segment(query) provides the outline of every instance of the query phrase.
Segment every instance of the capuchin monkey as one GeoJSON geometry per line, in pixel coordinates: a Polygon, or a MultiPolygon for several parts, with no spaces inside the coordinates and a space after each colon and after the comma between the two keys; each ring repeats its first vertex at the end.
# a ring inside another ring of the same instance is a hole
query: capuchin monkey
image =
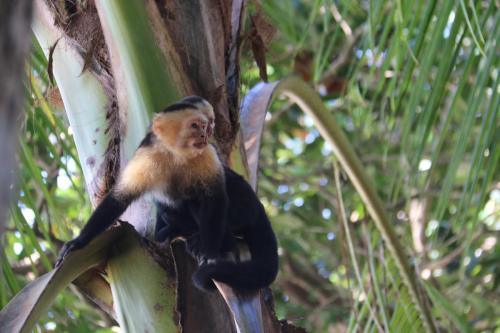
{"type": "Polygon", "coordinates": [[[278,270],[277,242],[269,220],[262,205],[251,187],[241,176],[222,164],[215,149],[208,141],[214,131],[214,114],[212,106],[201,97],[189,96],[166,108],[154,116],[150,130],[129,162],[119,176],[117,183],[103,199],[95,210],[77,238],[65,244],[56,263],[57,267],[69,252],[80,249],[111,225],[135,199],[147,193],[153,193],[157,208],[156,241],[169,243],[176,238],[184,238],[188,252],[198,261],[198,268],[193,275],[193,281],[198,288],[207,291],[216,289],[212,279],[225,283],[237,290],[244,291],[254,291],[269,285],[274,281],[278,270]],[[252,258],[247,261],[233,261],[225,259],[228,253],[236,253],[236,238],[241,238],[247,245],[252,258]]]}

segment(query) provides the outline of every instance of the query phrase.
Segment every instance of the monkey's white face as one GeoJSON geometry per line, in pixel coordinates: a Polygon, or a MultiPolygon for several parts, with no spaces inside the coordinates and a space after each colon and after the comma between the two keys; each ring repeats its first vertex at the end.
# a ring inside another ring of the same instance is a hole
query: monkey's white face
{"type": "Polygon", "coordinates": [[[165,147],[177,155],[188,159],[199,155],[207,147],[209,138],[213,135],[214,129],[214,114],[211,105],[207,103],[198,105],[197,108],[189,108],[182,110],[166,113],[157,114],[153,119],[152,130],[165,147]]]}
{"type": "Polygon", "coordinates": [[[204,115],[198,115],[200,116],[191,117],[186,120],[183,125],[184,131],[183,131],[186,138],[184,144],[186,144],[188,149],[190,147],[200,150],[204,148],[208,145],[208,140],[213,134],[214,123],[204,115]]]}

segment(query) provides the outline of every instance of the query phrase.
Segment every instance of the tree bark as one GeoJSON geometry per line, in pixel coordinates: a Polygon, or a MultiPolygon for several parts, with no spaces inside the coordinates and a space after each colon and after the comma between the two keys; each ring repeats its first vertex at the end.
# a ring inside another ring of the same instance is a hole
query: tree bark
{"type": "Polygon", "coordinates": [[[16,1],[0,1],[0,110],[0,155],[3,159],[0,174],[0,236],[4,232],[9,204],[15,190],[15,172],[17,161],[16,155],[18,144],[18,133],[22,120],[23,86],[22,82],[25,60],[31,40],[30,25],[32,14],[32,2],[28,0],[20,0],[16,1]]]}

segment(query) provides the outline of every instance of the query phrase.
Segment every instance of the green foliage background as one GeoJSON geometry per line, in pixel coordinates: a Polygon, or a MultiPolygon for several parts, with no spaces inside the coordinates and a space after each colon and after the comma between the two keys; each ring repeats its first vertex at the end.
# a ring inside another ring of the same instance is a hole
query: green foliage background
{"type": "MultiPolygon", "coordinates": [[[[308,76],[347,135],[374,181],[413,264],[422,277],[432,301],[432,313],[442,331],[500,332],[500,247],[499,118],[499,70],[500,14],[498,1],[353,1],[341,0],[291,1],[269,0],[258,6],[250,4],[248,12],[265,17],[276,29],[273,39],[267,43],[267,71],[270,82],[295,73],[308,76]]],[[[419,331],[417,315],[401,282],[398,272],[356,192],[342,174],[336,183],[331,149],[320,137],[311,120],[285,100],[275,102],[267,117],[259,170],[259,194],[278,234],[282,266],[279,278],[273,287],[277,314],[312,332],[376,332],[381,329],[392,332],[419,331]],[[349,223],[347,230],[342,227],[342,207],[349,223]],[[348,255],[350,245],[356,256],[348,255]],[[338,192],[345,206],[339,205],[338,192]]],[[[62,242],[74,237],[91,212],[77,155],[57,92],[48,82],[46,61],[35,41],[26,82],[26,118],[20,155],[20,191],[4,241],[0,301],[2,307],[28,281],[50,269],[62,242]]],[[[40,322],[39,331],[108,332],[112,322],[71,288],[58,298],[51,311],[40,322]]],[[[242,50],[242,96],[261,79],[247,39],[242,50]]]]}

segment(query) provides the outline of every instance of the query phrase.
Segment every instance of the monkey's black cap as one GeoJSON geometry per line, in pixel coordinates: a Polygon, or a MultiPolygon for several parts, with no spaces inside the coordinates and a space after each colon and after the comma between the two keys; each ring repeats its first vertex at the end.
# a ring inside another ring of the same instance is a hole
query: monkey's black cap
{"type": "Polygon", "coordinates": [[[183,110],[187,108],[191,108],[198,109],[198,105],[201,104],[206,103],[206,100],[201,97],[197,96],[188,96],[175,103],[168,106],[160,112],[173,112],[183,110]]]}

